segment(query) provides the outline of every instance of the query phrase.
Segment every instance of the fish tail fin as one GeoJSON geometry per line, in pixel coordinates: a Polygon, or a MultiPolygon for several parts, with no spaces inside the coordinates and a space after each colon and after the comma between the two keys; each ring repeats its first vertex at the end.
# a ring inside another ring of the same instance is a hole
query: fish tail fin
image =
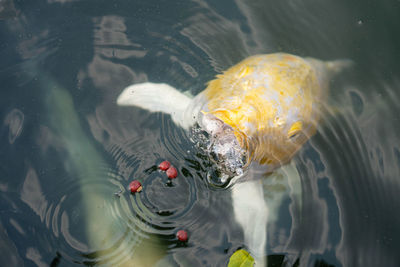
{"type": "Polygon", "coordinates": [[[171,86],[163,83],[155,83],[145,82],[147,83],[134,84],[124,89],[117,99],[117,104],[121,106],[135,106],[153,112],[162,112],[168,114],[170,114],[174,122],[185,129],[189,128],[191,123],[185,119],[185,112],[192,101],[192,99],[171,86]]]}

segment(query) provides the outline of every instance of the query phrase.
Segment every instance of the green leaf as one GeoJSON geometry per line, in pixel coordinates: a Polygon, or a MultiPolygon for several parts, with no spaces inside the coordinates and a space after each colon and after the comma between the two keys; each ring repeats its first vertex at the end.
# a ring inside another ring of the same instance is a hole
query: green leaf
{"type": "Polygon", "coordinates": [[[228,265],[228,267],[253,267],[254,265],[254,259],[246,250],[240,249],[241,250],[237,250],[230,258],[228,265]]]}

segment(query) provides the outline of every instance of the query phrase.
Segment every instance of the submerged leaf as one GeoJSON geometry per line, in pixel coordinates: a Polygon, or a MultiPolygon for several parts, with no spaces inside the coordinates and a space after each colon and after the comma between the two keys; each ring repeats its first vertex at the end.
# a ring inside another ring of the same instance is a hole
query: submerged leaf
{"type": "Polygon", "coordinates": [[[228,267],[250,267],[254,266],[254,259],[246,250],[240,249],[241,250],[237,250],[230,258],[228,265],[228,267]]]}

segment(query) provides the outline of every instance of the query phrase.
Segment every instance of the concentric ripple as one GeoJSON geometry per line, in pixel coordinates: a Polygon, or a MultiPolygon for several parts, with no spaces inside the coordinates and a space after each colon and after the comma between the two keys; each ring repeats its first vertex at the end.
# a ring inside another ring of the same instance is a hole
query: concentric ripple
{"type": "MultiPolygon", "coordinates": [[[[178,170],[178,177],[174,179],[169,179],[165,173],[159,170],[157,166],[164,159],[148,150],[148,154],[146,158],[140,158],[141,152],[137,158],[114,148],[114,153],[118,151],[115,155],[118,159],[118,165],[122,167],[129,166],[129,171],[123,181],[124,185],[119,180],[119,186],[126,188],[131,180],[136,179],[142,183],[143,191],[139,193],[133,194],[123,191],[120,196],[120,206],[117,212],[124,217],[124,221],[132,223],[138,223],[143,231],[163,235],[168,235],[173,234],[175,228],[179,226],[178,222],[196,205],[198,198],[207,199],[206,191],[199,194],[204,189],[204,185],[199,178],[195,179],[189,171],[183,167],[180,168],[181,162],[172,159],[171,162],[178,170]]],[[[130,147],[137,148],[141,146],[138,143],[131,140],[122,146],[129,151],[130,147]]]]}

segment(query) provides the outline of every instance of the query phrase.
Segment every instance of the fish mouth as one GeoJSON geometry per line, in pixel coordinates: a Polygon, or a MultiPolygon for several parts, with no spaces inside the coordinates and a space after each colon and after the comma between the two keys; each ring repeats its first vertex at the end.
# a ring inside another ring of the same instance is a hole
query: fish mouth
{"type": "Polygon", "coordinates": [[[225,173],[231,175],[229,176],[236,175],[238,176],[243,175],[243,169],[246,165],[247,161],[247,154],[245,150],[241,147],[236,137],[233,133],[227,132],[229,133],[224,132],[223,134],[220,134],[211,138],[210,145],[208,149],[208,153],[212,161],[222,169],[223,169],[225,173]]]}
{"type": "Polygon", "coordinates": [[[224,188],[231,185],[241,177],[243,176],[247,168],[249,160],[249,154],[246,148],[242,147],[237,138],[234,129],[213,115],[207,114],[203,116],[201,128],[207,133],[207,144],[205,147],[205,151],[213,165],[207,174],[207,181],[212,187],[224,188]]]}
{"type": "Polygon", "coordinates": [[[221,140],[219,140],[212,145],[209,149],[208,154],[210,159],[214,164],[210,171],[208,172],[207,176],[207,180],[210,185],[217,187],[224,188],[231,185],[243,176],[246,170],[247,157],[245,151],[239,147],[232,146],[230,138],[224,138],[224,140],[229,139],[228,143],[221,142],[221,140]]]}

